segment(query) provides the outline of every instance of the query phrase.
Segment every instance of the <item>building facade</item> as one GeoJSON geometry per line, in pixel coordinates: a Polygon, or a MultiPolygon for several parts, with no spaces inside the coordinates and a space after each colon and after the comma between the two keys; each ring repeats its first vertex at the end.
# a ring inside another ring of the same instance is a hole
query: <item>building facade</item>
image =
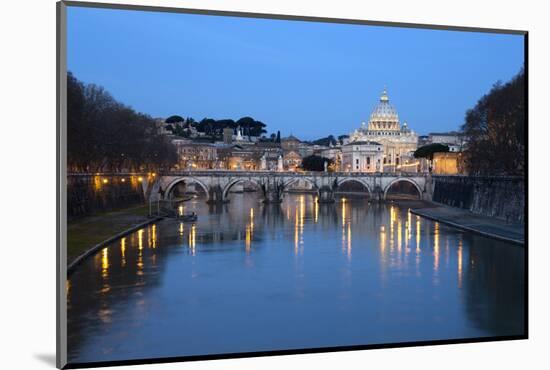
{"type": "Polygon", "coordinates": [[[217,149],[215,144],[190,142],[184,139],[175,139],[171,142],[176,146],[178,155],[178,169],[210,169],[215,168],[218,160],[217,149]]]}
{"type": "Polygon", "coordinates": [[[466,143],[464,137],[461,133],[457,132],[448,132],[444,133],[429,133],[429,143],[434,144],[436,143],[446,145],[449,147],[449,152],[461,152],[464,148],[466,143]]]}
{"type": "Polygon", "coordinates": [[[299,139],[298,139],[292,135],[289,136],[281,139],[281,148],[282,148],[284,152],[293,151],[297,152],[300,144],[301,143],[299,139]]]}
{"type": "Polygon", "coordinates": [[[342,153],[341,170],[348,172],[381,172],[383,157],[383,145],[377,142],[371,141],[354,141],[356,142],[351,142],[342,146],[342,153]]]}
{"type": "Polygon", "coordinates": [[[283,155],[283,160],[284,170],[292,171],[296,171],[299,170],[302,162],[302,158],[297,151],[285,151],[283,155]]]}
{"type": "Polygon", "coordinates": [[[436,174],[455,175],[461,173],[461,163],[462,158],[461,153],[453,152],[444,152],[440,153],[434,153],[433,160],[433,164],[432,173],[436,174]]]}
{"type": "MultiPolygon", "coordinates": [[[[351,133],[348,145],[353,145],[353,143],[365,143],[374,142],[382,146],[382,157],[380,170],[384,172],[407,171],[415,172],[416,168],[413,155],[418,146],[418,137],[416,133],[410,129],[406,123],[401,124],[396,110],[390,103],[386,90],[384,90],[381,96],[378,105],[374,108],[367,125],[363,122],[360,128],[351,133]]],[[[350,170],[355,171],[357,166],[352,164],[350,170]]],[[[342,169],[345,170],[349,163],[346,163],[342,169]]],[[[360,163],[366,163],[365,157],[360,163]]]]}

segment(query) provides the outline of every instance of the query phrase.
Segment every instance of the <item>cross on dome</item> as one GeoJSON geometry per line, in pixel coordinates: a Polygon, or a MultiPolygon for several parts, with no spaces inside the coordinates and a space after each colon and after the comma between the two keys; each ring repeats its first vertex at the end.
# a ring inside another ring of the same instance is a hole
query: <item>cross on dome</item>
{"type": "Polygon", "coordinates": [[[387,94],[387,89],[385,86],[384,89],[380,98],[380,101],[383,102],[388,102],[389,100],[389,98],[387,94]]]}

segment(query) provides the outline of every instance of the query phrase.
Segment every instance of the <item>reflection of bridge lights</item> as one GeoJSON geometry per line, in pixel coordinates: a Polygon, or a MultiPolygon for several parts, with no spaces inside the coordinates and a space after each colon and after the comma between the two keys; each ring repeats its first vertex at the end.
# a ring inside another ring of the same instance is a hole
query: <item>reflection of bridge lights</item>
{"type": "Polygon", "coordinates": [[[102,253],[101,261],[102,267],[102,277],[106,278],[108,276],[109,260],[108,252],[108,248],[103,248],[102,253]]]}
{"type": "Polygon", "coordinates": [[[300,198],[300,231],[303,236],[303,232],[305,213],[305,199],[303,195],[300,198]]]}
{"type": "Polygon", "coordinates": [[[298,212],[298,208],[295,208],[295,231],[294,235],[295,247],[295,254],[299,253],[298,252],[299,236],[299,225],[298,212]]]}
{"type": "Polygon", "coordinates": [[[247,254],[250,250],[251,244],[251,237],[252,239],[251,233],[251,229],[249,225],[246,226],[245,235],[245,247],[247,254]]]}
{"type": "Polygon", "coordinates": [[[346,205],[344,199],[342,202],[342,224],[343,228],[345,226],[346,218],[346,205]]]}
{"type": "Polygon", "coordinates": [[[412,226],[411,213],[409,208],[407,216],[407,221],[406,225],[407,229],[407,235],[408,235],[407,239],[410,239],[411,237],[411,228],[412,226]]]}
{"type": "Polygon", "coordinates": [[[152,234],[151,238],[152,244],[152,248],[156,248],[157,234],[156,224],[153,224],[152,227],[152,234]]]}
{"type": "Polygon", "coordinates": [[[457,254],[458,254],[457,259],[458,267],[457,265],[458,277],[458,287],[461,288],[462,286],[462,278],[463,270],[462,272],[463,258],[463,250],[462,239],[463,238],[459,237],[457,254]]]}
{"type": "Polygon", "coordinates": [[[437,273],[439,266],[439,223],[435,221],[434,228],[434,269],[437,273]]]}
{"type": "Polygon", "coordinates": [[[195,255],[195,251],[196,235],[196,227],[194,223],[191,228],[191,230],[189,234],[189,246],[191,249],[192,255],[195,255]]]}
{"type": "Polygon", "coordinates": [[[125,254],[126,244],[126,238],[124,237],[122,238],[121,239],[121,255],[122,259],[121,262],[122,266],[125,266],[126,264],[125,254]]]}
{"type": "Polygon", "coordinates": [[[182,236],[184,232],[184,226],[183,222],[180,222],[179,227],[179,235],[182,236]]]}
{"type": "Polygon", "coordinates": [[[143,248],[143,237],[144,229],[140,229],[139,231],[138,229],[138,249],[141,251],[143,248]]]}
{"type": "Polygon", "coordinates": [[[390,239],[390,250],[393,250],[394,244],[394,224],[396,219],[395,210],[393,206],[391,206],[390,209],[390,231],[389,235],[390,239]]]}
{"type": "Polygon", "coordinates": [[[397,247],[399,251],[401,251],[402,245],[402,224],[400,220],[398,223],[398,230],[397,234],[398,238],[397,243],[398,243],[397,247]]]}
{"type": "Polygon", "coordinates": [[[183,205],[180,205],[178,208],[178,214],[180,217],[183,216],[184,209],[183,205]]]}
{"type": "Polygon", "coordinates": [[[314,205],[314,222],[317,223],[318,221],[318,212],[319,210],[318,197],[315,197],[313,207],[314,205]]]}

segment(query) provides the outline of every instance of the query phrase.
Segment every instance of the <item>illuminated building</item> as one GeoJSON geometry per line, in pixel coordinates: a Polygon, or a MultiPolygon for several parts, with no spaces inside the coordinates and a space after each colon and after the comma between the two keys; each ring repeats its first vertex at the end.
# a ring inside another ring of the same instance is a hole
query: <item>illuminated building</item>
{"type": "MultiPolygon", "coordinates": [[[[417,167],[413,165],[403,169],[401,165],[410,164],[413,160],[413,152],[417,149],[418,143],[418,135],[410,129],[406,123],[401,124],[396,110],[390,103],[386,90],[384,90],[377,105],[374,109],[369,120],[368,125],[363,122],[360,128],[351,133],[348,145],[355,143],[365,143],[374,142],[382,145],[382,151],[381,170],[384,172],[407,171],[415,172],[417,167]]],[[[357,169],[357,164],[349,166],[351,171],[362,171],[361,167],[357,169]]],[[[344,164],[343,170],[347,170],[344,164]]]]}

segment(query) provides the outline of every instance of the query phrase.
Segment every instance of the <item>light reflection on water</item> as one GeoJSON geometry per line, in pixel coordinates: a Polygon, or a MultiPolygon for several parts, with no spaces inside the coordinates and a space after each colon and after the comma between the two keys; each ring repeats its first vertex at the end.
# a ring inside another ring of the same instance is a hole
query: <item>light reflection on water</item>
{"type": "Polygon", "coordinates": [[[192,224],[168,219],[146,227],[105,248],[80,266],[67,282],[69,361],[80,362],[286,349],[523,334],[523,248],[465,233],[411,214],[410,205],[368,203],[366,199],[346,197],[331,205],[318,204],[314,195],[286,195],[283,205],[263,205],[253,193],[233,194],[230,204],[209,207],[201,198],[184,204],[181,213],[198,213],[198,221],[192,224]]]}

